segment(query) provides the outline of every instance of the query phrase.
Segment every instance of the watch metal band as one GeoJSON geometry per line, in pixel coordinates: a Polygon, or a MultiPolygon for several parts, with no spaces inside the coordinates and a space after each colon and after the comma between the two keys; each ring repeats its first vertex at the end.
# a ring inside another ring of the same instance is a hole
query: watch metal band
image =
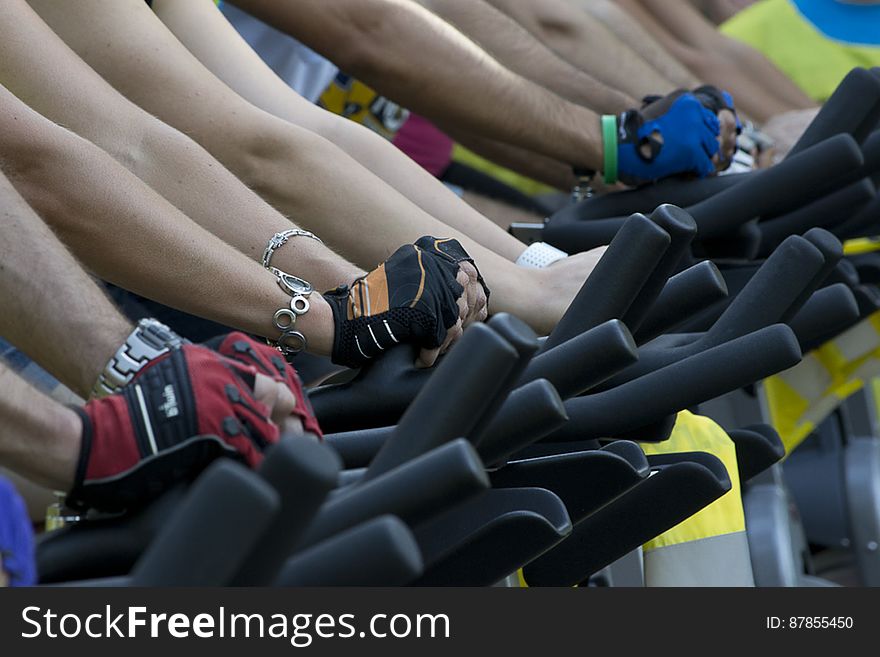
{"type": "Polygon", "coordinates": [[[141,319],[133,331],[115,353],[99,376],[92,390],[92,397],[100,397],[113,394],[132,381],[135,376],[148,362],[165,353],[174,347],[182,344],[186,341],[165,325],[154,319],[141,319]]]}

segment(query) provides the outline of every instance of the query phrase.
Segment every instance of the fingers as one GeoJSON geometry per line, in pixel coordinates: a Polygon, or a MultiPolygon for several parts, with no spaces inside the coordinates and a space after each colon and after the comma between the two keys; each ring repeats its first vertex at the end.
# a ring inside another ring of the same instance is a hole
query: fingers
{"type": "Polygon", "coordinates": [[[285,418],[280,428],[281,428],[282,433],[304,434],[304,428],[302,422],[298,416],[294,415],[291,415],[285,418]]]}
{"type": "Polygon", "coordinates": [[[471,315],[475,301],[476,295],[473,284],[468,275],[462,268],[457,272],[456,279],[464,290],[457,300],[457,304],[459,309],[459,315],[458,320],[465,323],[471,315]]]}
{"type": "Polygon", "coordinates": [[[728,109],[722,109],[718,116],[720,125],[720,133],[718,139],[720,150],[718,160],[720,170],[726,169],[730,164],[735,153],[737,145],[737,127],[736,118],[733,112],[728,109]]]}
{"type": "Polygon", "coordinates": [[[296,407],[296,399],[293,393],[286,385],[264,375],[258,373],[255,378],[254,393],[254,398],[267,406],[267,416],[279,427],[286,421],[296,407]]]}
{"type": "Polygon", "coordinates": [[[416,368],[428,368],[433,366],[440,354],[440,350],[438,347],[434,349],[422,349],[420,352],[415,364],[416,368]]]}
{"type": "Polygon", "coordinates": [[[461,271],[467,275],[469,282],[467,286],[469,296],[468,301],[469,313],[464,319],[464,328],[474,322],[484,321],[488,314],[488,300],[483,286],[479,280],[479,274],[476,267],[471,263],[467,261],[461,261],[460,266],[461,271]]]}

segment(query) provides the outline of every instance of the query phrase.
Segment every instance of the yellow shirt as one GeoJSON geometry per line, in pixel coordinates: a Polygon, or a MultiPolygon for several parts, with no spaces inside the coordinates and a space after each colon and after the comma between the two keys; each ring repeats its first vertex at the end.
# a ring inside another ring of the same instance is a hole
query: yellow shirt
{"type": "MultiPolygon", "coordinates": [[[[854,67],[880,67],[880,47],[873,45],[856,45],[831,38],[822,32],[802,14],[790,0],[761,0],[736,15],[720,27],[723,33],[754,47],[770,59],[811,97],[821,102],[828,98],[845,75],[854,67]]],[[[875,27],[880,35],[880,23],[875,27]]],[[[878,15],[872,11],[871,16],[878,15]]]]}

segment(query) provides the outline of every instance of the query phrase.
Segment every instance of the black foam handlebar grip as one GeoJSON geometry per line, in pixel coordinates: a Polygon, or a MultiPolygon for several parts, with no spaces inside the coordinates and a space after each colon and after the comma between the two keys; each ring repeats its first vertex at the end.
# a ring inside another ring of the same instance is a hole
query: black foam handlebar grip
{"type": "Polygon", "coordinates": [[[346,383],[322,386],[309,392],[309,398],[315,414],[324,432],[329,433],[394,425],[419,392],[435,370],[415,367],[416,349],[410,345],[402,345],[388,351],[382,357],[360,371],[354,379],[346,383]],[[381,396],[375,393],[381,389],[381,396]]]}
{"type": "Polygon", "coordinates": [[[524,383],[542,378],[550,381],[563,399],[578,395],[599,384],[637,361],[638,357],[637,348],[628,328],[620,320],[609,320],[550,349],[543,351],[529,363],[520,381],[524,383]]]}
{"type": "Polygon", "coordinates": [[[463,439],[456,439],[369,481],[364,480],[341,491],[325,504],[298,544],[298,549],[304,549],[334,534],[381,515],[392,514],[409,523],[418,522],[487,488],[489,483],[484,466],[472,445],[463,439]]]}
{"type": "Polygon", "coordinates": [[[872,236],[876,233],[878,223],[880,223],[880,193],[876,197],[857,212],[848,220],[832,228],[835,235],[842,239],[847,239],[865,236],[872,236]]]}
{"type": "Polygon", "coordinates": [[[880,79],[864,68],[856,68],[848,73],[822,107],[816,116],[789,152],[789,158],[839,133],[849,133],[860,143],[872,131],[880,117],[880,79]]]}
{"type": "Polygon", "coordinates": [[[861,146],[864,160],[862,166],[858,168],[847,176],[841,179],[847,182],[854,182],[863,177],[871,178],[875,185],[880,185],[880,128],[874,132],[870,134],[861,146]]]}
{"type": "Polygon", "coordinates": [[[220,586],[227,585],[275,519],[280,509],[279,494],[255,473],[229,459],[222,459],[210,466],[194,483],[180,506],[136,564],[132,572],[132,586],[220,586]]]}
{"type": "Polygon", "coordinates": [[[495,314],[486,324],[495,331],[511,345],[517,351],[517,360],[506,376],[494,397],[493,401],[485,411],[467,436],[472,443],[479,446],[490,423],[510,392],[517,384],[523,372],[539,348],[538,338],[534,331],[520,319],[506,313],[495,314]]]}
{"type": "Polygon", "coordinates": [[[489,426],[484,440],[479,447],[479,452],[485,464],[493,465],[543,438],[562,426],[568,419],[563,402],[558,393],[551,383],[543,379],[537,379],[520,387],[513,392],[489,426]]]}
{"type": "Polygon", "coordinates": [[[862,165],[864,160],[858,144],[849,135],[840,134],[808,148],[778,164],[749,178],[739,185],[719,193],[687,209],[695,219],[699,227],[699,240],[719,237],[758,216],[779,214],[778,208],[787,209],[798,206],[798,201],[813,188],[827,185],[828,171],[834,171],[841,175],[862,165]]]}
{"type": "Polygon", "coordinates": [[[822,255],[825,261],[823,266],[819,269],[810,285],[806,287],[798,298],[781,317],[781,321],[788,322],[810,298],[813,292],[829,282],[830,277],[834,274],[841,263],[844,255],[843,244],[830,232],[821,228],[812,228],[803,234],[803,238],[810,242],[822,255]]]}
{"type": "Polygon", "coordinates": [[[623,384],[676,361],[787,319],[790,309],[798,309],[802,303],[804,291],[812,292],[815,288],[816,275],[825,265],[823,254],[810,241],[794,235],[788,239],[766,260],[707,332],[695,340],[686,336],[663,336],[641,349],[638,362],[605,383],[605,388],[623,384]]]}
{"type": "Polygon", "coordinates": [[[520,355],[504,338],[484,324],[474,324],[466,330],[464,335],[435,371],[402,416],[393,434],[384,444],[368,468],[365,478],[370,479],[382,474],[415,457],[456,438],[467,437],[480,419],[491,406],[499,393],[507,395],[506,378],[517,364],[520,355]]]}
{"type": "Polygon", "coordinates": [[[800,310],[788,323],[794,331],[804,352],[810,351],[858,321],[859,317],[859,308],[852,290],[843,283],[837,283],[816,291],[800,310]]]}
{"type": "Polygon", "coordinates": [[[801,351],[793,331],[787,325],[774,325],[693,355],[607,391],[567,400],[565,404],[570,420],[562,429],[549,437],[550,441],[586,440],[618,435],[650,424],[665,416],[704,402],[793,366],[800,361],[801,351]]]}
{"type": "Polygon", "coordinates": [[[880,186],[880,128],[877,128],[865,141],[862,146],[864,162],[860,172],[871,178],[876,186],[880,186]]]}
{"type": "Polygon", "coordinates": [[[567,310],[544,344],[543,350],[550,349],[574,337],[611,319],[620,319],[627,311],[648,280],[671,243],[670,235],[655,223],[643,215],[634,213],[623,225],[567,310]]]}
{"type": "Polygon", "coordinates": [[[232,586],[267,586],[272,582],[300,537],[316,514],[329,493],[337,485],[341,464],[338,456],[327,446],[317,442],[314,438],[289,434],[268,450],[258,472],[279,493],[281,506],[275,530],[268,533],[251,552],[233,581],[232,586]]]}
{"type": "Polygon", "coordinates": [[[790,316],[791,311],[795,312],[805,300],[804,291],[807,297],[815,288],[815,280],[818,274],[823,271],[826,261],[821,251],[808,240],[798,236],[793,236],[786,239],[761,266],[706,334],[705,344],[714,346],[728,340],[781,321],[790,316]]]}
{"type": "Polygon", "coordinates": [[[675,327],[709,306],[726,298],[728,294],[727,285],[717,266],[713,262],[706,260],[696,264],[670,278],[638,330],[633,333],[637,343],[642,344],[675,327]]]}
{"type": "Polygon", "coordinates": [[[827,195],[815,202],[787,214],[759,224],[762,235],[760,255],[766,256],[788,236],[801,234],[812,227],[831,227],[843,223],[877,196],[877,190],[869,178],[862,179],[827,195]]]}
{"type": "Polygon", "coordinates": [[[365,468],[372,460],[381,447],[394,431],[395,426],[390,426],[329,434],[325,434],[324,441],[338,453],[342,460],[346,469],[357,468],[365,468]]]}
{"type": "Polygon", "coordinates": [[[650,218],[670,235],[671,243],[628,310],[621,319],[631,331],[637,330],[645,318],[670,277],[679,270],[679,266],[690,252],[690,246],[697,233],[697,226],[695,220],[687,212],[676,206],[665,204],[655,209],[650,218]]]}
{"type": "Polygon", "coordinates": [[[402,521],[393,516],[385,515],[373,519],[330,538],[291,558],[286,562],[275,583],[277,586],[290,587],[319,586],[405,586],[422,574],[423,562],[419,548],[411,532],[402,521]]]}
{"type": "Polygon", "coordinates": [[[552,217],[545,225],[542,234],[543,241],[571,253],[578,253],[609,244],[615,237],[625,223],[627,216],[621,216],[583,221],[570,221],[557,214],[552,217]]]}
{"type": "Polygon", "coordinates": [[[638,212],[649,213],[663,203],[670,203],[680,207],[690,206],[740,183],[753,174],[753,172],[711,177],[697,180],[676,178],[672,177],[634,189],[594,196],[581,202],[564,208],[552,216],[552,224],[574,221],[596,220],[606,218],[625,216],[638,212]]]}

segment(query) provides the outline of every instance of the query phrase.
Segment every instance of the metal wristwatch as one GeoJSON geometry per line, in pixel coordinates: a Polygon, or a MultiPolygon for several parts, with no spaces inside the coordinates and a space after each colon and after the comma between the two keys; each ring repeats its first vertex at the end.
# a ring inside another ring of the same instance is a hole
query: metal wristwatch
{"type": "Polygon", "coordinates": [[[115,353],[99,376],[92,390],[92,397],[101,397],[115,393],[132,381],[135,376],[147,363],[176,346],[184,344],[185,340],[175,333],[165,325],[154,319],[141,319],[133,331],[115,353]]]}

